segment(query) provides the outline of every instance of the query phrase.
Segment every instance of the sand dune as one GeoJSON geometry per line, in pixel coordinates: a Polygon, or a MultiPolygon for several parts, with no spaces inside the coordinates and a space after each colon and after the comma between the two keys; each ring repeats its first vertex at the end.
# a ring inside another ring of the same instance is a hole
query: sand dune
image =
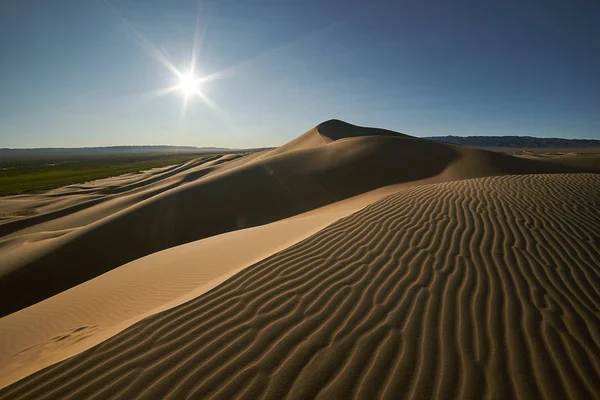
{"type": "Polygon", "coordinates": [[[163,192],[221,169],[218,165],[242,157],[236,154],[210,156],[190,161],[182,165],[154,169],[63,187],[40,194],[29,194],[10,196],[0,198],[0,207],[3,212],[3,219],[0,225],[0,236],[7,236],[19,231],[19,235],[46,230],[64,229],[82,226],[126,208],[131,205],[163,192]],[[37,215],[26,217],[21,215],[24,210],[32,211],[37,215]],[[75,216],[65,220],[64,216],[75,216]]]}
{"type": "MultiPolygon", "coordinates": [[[[90,200],[33,217],[0,224],[5,235],[0,241],[0,254],[4,261],[0,271],[0,315],[6,315],[33,304],[133,260],[164,249],[227,232],[273,222],[379,188],[395,184],[419,184],[484,176],[549,172],[570,172],[572,168],[485,151],[438,143],[380,129],[358,127],[333,119],[312,129],[297,139],[277,149],[245,157],[218,165],[192,165],[177,173],[169,170],[167,179],[158,179],[146,185],[137,182],[129,184],[135,191],[111,188],[110,197],[90,200]]],[[[93,192],[94,188],[79,188],[93,192]]]]}
{"type": "Polygon", "coordinates": [[[334,223],[306,240],[246,268],[211,291],[184,304],[145,319],[95,347],[34,374],[0,391],[0,398],[14,399],[75,398],[324,398],[594,398],[600,394],[600,206],[600,174],[559,174],[491,177],[408,187],[334,223]]]}
{"type": "Polygon", "coordinates": [[[36,304],[0,319],[0,363],[2,370],[0,377],[0,388],[52,364],[74,355],[99,343],[147,316],[183,303],[200,295],[213,288],[240,270],[251,265],[308,237],[331,223],[397,191],[399,187],[391,186],[364,194],[293,217],[256,227],[230,232],[161,251],[136,260],[36,304]]]}

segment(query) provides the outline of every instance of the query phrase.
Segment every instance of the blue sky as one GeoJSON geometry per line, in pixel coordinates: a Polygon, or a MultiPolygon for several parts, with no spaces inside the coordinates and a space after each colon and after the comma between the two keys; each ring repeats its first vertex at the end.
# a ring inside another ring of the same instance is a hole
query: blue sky
{"type": "Polygon", "coordinates": [[[453,135],[525,135],[551,137],[600,138],[600,3],[596,1],[328,1],[265,0],[257,1],[205,1],[5,0],[0,3],[0,147],[66,147],[141,144],[162,144],[241,147],[275,146],[284,143],[324,120],[336,117],[355,124],[382,127],[418,136],[453,135]],[[167,59],[182,72],[189,68],[195,37],[202,37],[195,75],[220,77],[200,86],[210,105],[198,97],[191,98],[183,113],[184,94],[180,90],[158,97],[158,90],[178,83],[178,78],[159,61],[167,59]]]}

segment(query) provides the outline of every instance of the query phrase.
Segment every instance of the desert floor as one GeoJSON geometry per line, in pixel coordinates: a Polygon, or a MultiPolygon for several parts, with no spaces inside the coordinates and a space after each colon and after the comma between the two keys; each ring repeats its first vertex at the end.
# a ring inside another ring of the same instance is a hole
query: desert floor
{"type": "Polygon", "coordinates": [[[268,398],[272,399],[475,398],[599,398],[600,390],[600,156],[593,152],[518,152],[514,155],[439,143],[381,129],[359,127],[331,119],[281,147],[247,155],[226,155],[194,160],[184,164],[64,187],[43,193],[0,197],[0,395],[1,399],[108,398],[268,398]]]}

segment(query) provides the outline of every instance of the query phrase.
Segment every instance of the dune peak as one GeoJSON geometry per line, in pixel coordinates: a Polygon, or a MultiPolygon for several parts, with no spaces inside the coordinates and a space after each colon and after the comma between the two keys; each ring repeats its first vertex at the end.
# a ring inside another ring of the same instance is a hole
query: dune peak
{"type": "Polygon", "coordinates": [[[347,122],[337,119],[329,119],[317,125],[317,129],[321,129],[323,128],[327,129],[329,127],[335,128],[336,127],[355,127],[355,125],[353,125],[347,122]]]}
{"type": "Polygon", "coordinates": [[[331,119],[317,125],[316,128],[320,135],[334,141],[346,138],[354,137],[375,136],[401,136],[406,137],[408,135],[384,129],[358,126],[338,119],[331,119]]]}

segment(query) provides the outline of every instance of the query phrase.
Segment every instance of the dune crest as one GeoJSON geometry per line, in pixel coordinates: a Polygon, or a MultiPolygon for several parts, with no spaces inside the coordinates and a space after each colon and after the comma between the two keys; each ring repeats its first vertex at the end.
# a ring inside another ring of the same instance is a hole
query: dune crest
{"type": "Polygon", "coordinates": [[[311,237],[240,272],[210,292],[180,306],[145,319],[98,346],[34,374],[0,391],[0,398],[33,399],[73,397],[126,398],[321,398],[592,398],[600,394],[600,325],[597,318],[600,307],[600,208],[600,174],[561,174],[509,176],[469,179],[407,188],[335,223],[311,237]]]}
{"type": "Polygon", "coordinates": [[[269,152],[262,157],[264,157],[282,154],[300,150],[311,149],[329,144],[338,140],[345,139],[362,137],[383,136],[411,138],[411,136],[388,130],[376,128],[358,126],[336,119],[332,119],[321,123],[293,140],[269,152]]]}
{"type": "Polygon", "coordinates": [[[364,194],[296,216],[261,226],[234,231],[167,249],[138,259],[3,318],[0,323],[0,363],[2,370],[0,377],[0,388],[41,369],[79,353],[107,339],[147,316],[179,305],[212,289],[239,271],[308,237],[335,221],[397,191],[398,187],[392,186],[364,194]]]}
{"type": "Polygon", "coordinates": [[[93,205],[62,217],[59,211],[48,223],[13,232],[0,241],[0,248],[5,261],[0,273],[0,316],[12,313],[138,258],[171,247],[227,232],[273,222],[382,187],[397,184],[418,184],[485,176],[549,172],[572,172],[574,169],[534,160],[521,159],[491,152],[438,143],[380,129],[359,127],[331,119],[278,149],[216,165],[200,165],[179,175],[170,176],[170,186],[161,181],[132,197],[114,198],[112,203],[93,205]],[[25,285],[31,289],[26,292],[19,289],[25,285]],[[107,245],[112,251],[103,251],[107,245]]]}

